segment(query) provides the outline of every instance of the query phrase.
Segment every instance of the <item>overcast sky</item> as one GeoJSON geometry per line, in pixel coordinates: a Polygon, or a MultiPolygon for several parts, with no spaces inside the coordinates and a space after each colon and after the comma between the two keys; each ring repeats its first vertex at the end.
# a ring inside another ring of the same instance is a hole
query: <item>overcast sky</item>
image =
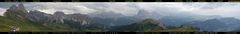
{"type": "MultiPolygon", "coordinates": [[[[139,8],[142,9],[144,9],[148,11],[149,12],[155,11],[157,10],[159,12],[164,11],[168,10],[166,11],[177,12],[187,12],[195,14],[206,15],[219,15],[229,17],[240,17],[240,3],[236,2],[227,2],[223,3],[222,1],[222,3],[214,2],[215,3],[211,2],[193,2],[195,3],[189,2],[158,2],[127,2],[122,3],[120,2],[47,2],[49,3],[44,2],[38,3],[40,2],[25,2],[27,3],[23,3],[27,10],[37,10],[47,13],[52,14],[56,11],[62,11],[66,13],[66,14],[79,13],[85,14],[97,12],[102,11],[107,11],[105,12],[112,11],[118,13],[120,13],[124,15],[134,15],[138,12],[139,8]],[[163,9],[165,10],[160,10],[163,9]],[[136,6],[138,7],[135,7],[136,6]]],[[[20,3],[6,2],[1,2],[0,5],[0,15],[2,15],[6,10],[7,9],[12,5],[14,4],[18,4],[20,3]]]]}

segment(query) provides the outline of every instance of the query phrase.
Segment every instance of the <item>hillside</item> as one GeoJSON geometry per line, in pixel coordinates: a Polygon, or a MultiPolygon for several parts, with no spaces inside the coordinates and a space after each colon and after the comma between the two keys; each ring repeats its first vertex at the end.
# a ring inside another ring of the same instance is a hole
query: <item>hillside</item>
{"type": "Polygon", "coordinates": [[[61,24],[56,24],[58,25],[55,24],[51,26],[44,26],[40,24],[33,23],[29,21],[15,21],[15,19],[11,19],[1,16],[0,17],[0,24],[1,22],[0,27],[0,31],[3,32],[9,32],[13,29],[15,29],[11,27],[14,27],[19,28],[19,31],[23,31],[32,32],[47,31],[74,31],[74,30],[69,28],[69,27],[64,26],[61,24]],[[53,28],[53,26],[54,26],[54,27],[53,28]]]}
{"type": "Polygon", "coordinates": [[[198,31],[198,29],[189,25],[183,25],[179,27],[168,28],[161,23],[156,20],[152,19],[145,19],[140,22],[128,25],[122,26],[115,26],[111,28],[113,29],[109,29],[112,31],[119,32],[191,32],[198,31]]]}
{"type": "MultiPolygon", "coordinates": [[[[59,23],[49,23],[48,21],[47,26],[41,23],[34,22],[34,21],[38,21],[39,22],[37,19],[33,21],[31,21],[33,20],[29,18],[33,16],[28,15],[31,13],[28,13],[26,9],[24,8],[23,4],[19,4],[17,5],[12,5],[9,9],[8,8],[4,14],[5,15],[0,17],[0,21],[1,25],[0,25],[2,29],[0,30],[3,31],[10,31],[14,30],[19,31],[29,31],[27,32],[31,31],[29,32],[42,31],[74,31],[74,29],[69,27],[68,25],[59,23]]],[[[32,18],[38,17],[38,15],[30,14],[33,15],[35,16],[32,18]]]]}

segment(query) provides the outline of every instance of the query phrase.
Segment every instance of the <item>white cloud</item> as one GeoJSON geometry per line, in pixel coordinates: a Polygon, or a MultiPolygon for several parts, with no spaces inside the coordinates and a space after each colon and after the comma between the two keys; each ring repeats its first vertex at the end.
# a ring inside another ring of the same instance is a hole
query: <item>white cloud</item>
{"type": "MultiPolygon", "coordinates": [[[[229,2],[217,3],[219,2],[214,3],[200,2],[186,2],[188,3],[180,2],[148,2],[150,3],[144,2],[138,2],[134,3],[128,2],[112,2],[114,3],[108,2],[79,2],[81,3],[75,2],[70,3],[68,2],[48,2],[44,3],[35,2],[31,3],[24,3],[25,7],[27,7],[28,10],[39,10],[46,13],[52,14],[56,11],[62,11],[66,13],[67,14],[76,13],[80,13],[85,14],[92,13],[98,11],[114,11],[112,12],[120,13],[126,15],[133,15],[137,13],[138,12],[138,8],[137,8],[129,5],[133,5],[140,6],[138,7],[149,11],[150,12],[154,10],[158,10],[159,12],[163,11],[180,12],[189,12],[194,14],[207,15],[218,15],[232,17],[240,17],[239,15],[240,13],[239,8],[240,10],[240,3],[229,2]]],[[[0,11],[4,11],[6,10],[2,8],[1,7],[0,11]]],[[[4,12],[0,12],[2,13],[4,12]]]]}
{"type": "Polygon", "coordinates": [[[91,9],[84,6],[79,3],[80,4],[74,3],[46,3],[48,4],[44,3],[31,3],[26,5],[33,6],[32,8],[27,8],[30,10],[39,10],[47,13],[52,14],[56,11],[62,11],[66,13],[66,14],[77,13],[88,14],[86,13],[94,12],[94,9],[91,9]]]}
{"type": "Polygon", "coordinates": [[[3,15],[6,10],[7,9],[0,8],[0,15],[3,16],[3,15]]]}
{"type": "Polygon", "coordinates": [[[66,13],[66,14],[79,13],[85,14],[92,13],[98,11],[112,11],[117,13],[121,13],[125,15],[136,13],[136,9],[134,8],[132,8],[124,5],[130,4],[128,3],[46,3],[48,4],[44,3],[29,3],[24,5],[28,6],[32,6],[31,7],[27,9],[32,10],[39,10],[46,13],[52,14],[56,11],[62,11],[66,13]],[[97,8],[99,9],[94,9],[97,8]]]}
{"type": "Polygon", "coordinates": [[[193,4],[189,7],[195,8],[191,10],[185,10],[195,14],[208,15],[220,15],[224,17],[240,17],[240,10],[239,12],[240,7],[240,3],[202,3],[204,4],[200,3],[195,3],[197,4],[193,4]]]}

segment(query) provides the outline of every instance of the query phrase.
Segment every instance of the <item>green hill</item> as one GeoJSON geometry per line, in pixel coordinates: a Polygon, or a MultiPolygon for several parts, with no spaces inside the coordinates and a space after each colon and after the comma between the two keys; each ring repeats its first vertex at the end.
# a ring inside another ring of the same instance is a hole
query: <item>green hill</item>
{"type": "Polygon", "coordinates": [[[129,25],[121,26],[116,26],[112,27],[111,31],[120,32],[191,32],[198,31],[198,29],[189,25],[185,26],[185,25],[179,27],[169,28],[165,28],[167,27],[162,24],[159,24],[161,23],[157,21],[152,19],[146,19],[140,22],[129,25]]]}
{"type": "Polygon", "coordinates": [[[37,32],[41,31],[39,32],[44,31],[55,31],[53,32],[57,31],[55,32],[60,31],[74,31],[74,29],[69,27],[68,26],[63,24],[53,23],[51,25],[45,26],[41,24],[31,23],[33,22],[27,21],[17,21],[16,19],[12,19],[1,16],[0,17],[0,24],[1,22],[0,27],[0,31],[3,32],[7,32],[12,31],[10,30],[14,28],[10,28],[13,26],[19,28],[19,31],[25,31],[30,32],[28,31],[33,32],[37,32]]]}

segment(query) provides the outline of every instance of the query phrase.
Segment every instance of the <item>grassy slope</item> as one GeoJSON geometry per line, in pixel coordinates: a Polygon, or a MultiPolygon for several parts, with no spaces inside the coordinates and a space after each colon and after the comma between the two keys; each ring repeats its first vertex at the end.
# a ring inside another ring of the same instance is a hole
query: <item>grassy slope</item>
{"type": "Polygon", "coordinates": [[[25,32],[23,31],[27,32],[31,31],[29,32],[37,32],[42,31],[40,32],[44,31],[42,32],[46,31],[50,31],[52,32],[59,31],[74,31],[74,29],[72,29],[66,25],[62,24],[52,24],[48,26],[44,26],[41,24],[33,23],[29,21],[16,21],[16,19],[11,19],[4,17],[0,16],[0,32],[9,32],[11,28],[9,27],[14,26],[15,26],[20,28],[20,32],[21,31],[25,32]]]}

